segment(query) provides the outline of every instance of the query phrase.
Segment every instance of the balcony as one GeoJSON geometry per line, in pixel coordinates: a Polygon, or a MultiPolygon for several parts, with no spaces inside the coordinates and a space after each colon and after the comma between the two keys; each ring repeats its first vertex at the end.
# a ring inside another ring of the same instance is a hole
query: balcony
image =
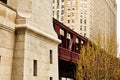
{"type": "Polygon", "coordinates": [[[59,55],[59,59],[60,59],[73,62],[77,62],[79,58],[79,54],[68,50],[59,46],[58,49],[59,55]]]}

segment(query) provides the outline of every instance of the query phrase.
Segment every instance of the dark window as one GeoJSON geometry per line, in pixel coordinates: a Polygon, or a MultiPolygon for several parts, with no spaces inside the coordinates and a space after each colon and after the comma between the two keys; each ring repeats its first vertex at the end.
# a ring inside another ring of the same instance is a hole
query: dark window
{"type": "Polygon", "coordinates": [[[59,0],[57,0],[57,8],[59,8],[59,0]]]}
{"type": "Polygon", "coordinates": [[[62,10],[61,13],[62,16],[64,14],[64,10],[62,10]]]}
{"type": "Polygon", "coordinates": [[[55,0],[53,0],[53,3],[55,3],[55,0]]]}
{"type": "Polygon", "coordinates": [[[61,21],[64,21],[63,15],[61,18],[61,21]]]}
{"type": "Polygon", "coordinates": [[[54,9],[55,9],[54,5],[53,8],[54,9]]]}
{"type": "Polygon", "coordinates": [[[62,5],[61,8],[64,8],[64,5],[62,5]]]}
{"type": "Polygon", "coordinates": [[[82,30],[82,26],[80,26],[80,30],[82,30]]]}
{"type": "Polygon", "coordinates": [[[53,80],[52,76],[51,78],[50,76],[50,80],[53,80]]]}
{"type": "Polygon", "coordinates": [[[84,20],[84,24],[86,24],[86,20],[84,20]]]}
{"type": "Polygon", "coordinates": [[[52,64],[53,63],[52,58],[53,58],[52,55],[52,50],[50,50],[50,64],[52,64]]]}
{"type": "Polygon", "coordinates": [[[70,20],[68,20],[68,23],[70,23],[70,20]]]}
{"type": "Polygon", "coordinates": [[[70,17],[70,14],[68,14],[68,17],[70,17]]]}
{"type": "Polygon", "coordinates": [[[0,63],[1,61],[1,55],[0,57],[0,63]]]}
{"type": "Polygon", "coordinates": [[[72,10],[75,10],[75,8],[72,8],[72,10]]]}
{"type": "Polygon", "coordinates": [[[70,11],[70,9],[67,10],[70,11]]]}
{"type": "Polygon", "coordinates": [[[82,19],[80,19],[80,23],[82,23],[82,19]]]}
{"type": "Polygon", "coordinates": [[[54,15],[54,10],[53,12],[53,17],[54,15]]]}
{"type": "Polygon", "coordinates": [[[34,60],[33,63],[33,75],[36,76],[37,76],[37,60],[34,60]]]}
{"type": "Polygon", "coordinates": [[[1,1],[5,3],[6,4],[7,4],[7,0],[0,0],[1,1]]]}
{"type": "Polygon", "coordinates": [[[84,37],[86,37],[86,33],[84,33],[84,37]]]}
{"type": "Polygon", "coordinates": [[[59,19],[59,11],[57,9],[57,19],[59,19]]]}

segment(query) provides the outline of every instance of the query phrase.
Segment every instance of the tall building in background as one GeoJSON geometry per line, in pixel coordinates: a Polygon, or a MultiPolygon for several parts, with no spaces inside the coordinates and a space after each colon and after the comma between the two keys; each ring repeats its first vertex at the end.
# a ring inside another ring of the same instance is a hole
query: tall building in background
{"type": "Polygon", "coordinates": [[[90,6],[91,0],[53,0],[53,14],[54,18],[58,20],[69,27],[73,30],[80,34],[84,36],[89,37],[89,28],[90,26],[89,27],[90,23],[89,25],[90,20],[89,22],[90,18],[90,6]]]}
{"type": "Polygon", "coordinates": [[[99,34],[104,37],[106,38],[112,36],[114,36],[116,40],[117,34],[116,35],[117,29],[117,24],[116,26],[117,20],[116,22],[117,18],[117,13],[116,0],[100,0],[98,1],[94,0],[94,2],[93,0],[91,4],[93,5],[91,7],[92,17],[90,21],[91,21],[90,34],[90,39],[93,39],[99,34]]]}
{"type": "Polygon", "coordinates": [[[92,40],[96,37],[96,35],[100,34],[105,37],[108,36],[112,36],[110,35],[116,36],[116,0],[98,0],[100,1],[96,0],[53,0],[53,17],[69,27],[78,33],[92,40]]]}

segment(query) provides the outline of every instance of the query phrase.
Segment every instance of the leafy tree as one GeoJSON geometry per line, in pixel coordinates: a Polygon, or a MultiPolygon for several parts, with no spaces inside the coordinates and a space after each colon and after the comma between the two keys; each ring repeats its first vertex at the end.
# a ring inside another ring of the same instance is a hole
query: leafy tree
{"type": "Polygon", "coordinates": [[[119,63],[120,63],[119,59],[114,56],[117,52],[117,48],[116,46],[114,37],[110,37],[106,39],[104,39],[100,37],[98,37],[97,39],[96,37],[96,42],[94,45],[92,42],[88,42],[86,46],[81,49],[80,54],[80,58],[78,62],[77,63],[76,76],[76,80],[119,80],[120,76],[119,63]]]}

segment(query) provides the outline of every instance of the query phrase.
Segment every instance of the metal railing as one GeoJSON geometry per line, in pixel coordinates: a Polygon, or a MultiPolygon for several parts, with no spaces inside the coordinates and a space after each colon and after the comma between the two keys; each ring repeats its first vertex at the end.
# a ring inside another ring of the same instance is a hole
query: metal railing
{"type": "Polygon", "coordinates": [[[59,54],[59,58],[64,60],[74,62],[78,61],[79,57],[79,54],[72,51],[70,51],[66,49],[59,46],[58,49],[59,54]]]}

